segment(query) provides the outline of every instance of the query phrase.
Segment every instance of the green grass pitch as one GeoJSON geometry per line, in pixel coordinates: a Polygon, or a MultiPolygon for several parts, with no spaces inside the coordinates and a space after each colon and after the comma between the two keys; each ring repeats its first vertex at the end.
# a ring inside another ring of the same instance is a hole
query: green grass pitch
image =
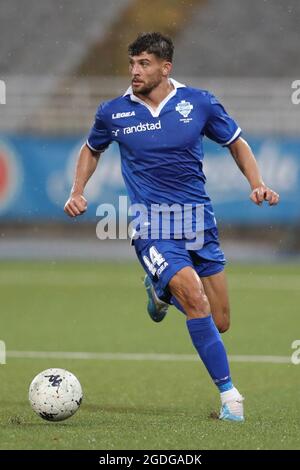
{"type": "MultiPolygon", "coordinates": [[[[7,449],[215,449],[300,449],[300,366],[287,363],[231,362],[231,370],[234,382],[245,397],[246,420],[244,424],[220,422],[210,417],[211,412],[220,410],[218,394],[201,362],[142,360],[105,360],[14,358],[8,355],[6,364],[0,365],[0,449],[7,449]],[[60,367],[68,369],[78,376],[84,391],[84,400],[81,408],[75,416],[61,423],[50,423],[42,420],[30,408],[27,397],[29,383],[37,373],[49,367],[60,367]]],[[[42,262],[33,263],[3,262],[0,268],[1,336],[8,351],[72,351],[117,353],[194,354],[182,314],[172,307],[162,324],[152,323],[146,312],[146,297],[141,280],[143,273],[138,263],[64,263],[42,262]]],[[[223,337],[230,355],[292,356],[291,343],[300,337],[299,316],[300,294],[300,267],[296,265],[232,265],[227,268],[230,290],[232,314],[232,327],[223,337]]]]}

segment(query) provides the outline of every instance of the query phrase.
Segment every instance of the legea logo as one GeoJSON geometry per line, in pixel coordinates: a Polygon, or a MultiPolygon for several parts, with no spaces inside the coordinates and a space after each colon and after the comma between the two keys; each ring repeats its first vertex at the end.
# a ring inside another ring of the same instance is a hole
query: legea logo
{"type": "Polygon", "coordinates": [[[133,111],[129,112],[125,112],[113,113],[112,115],[112,119],[126,118],[128,117],[135,116],[135,112],[133,111]]]}
{"type": "Polygon", "coordinates": [[[139,123],[138,125],[134,126],[126,127],[123,129],[123,133],[125,134],[129,134],[137,132],[143,132],[147,131],[160,130],[161,128],[161,122],[160,120],[156,123],[139,123]]]}
{"type": "Polygon", "coordinates": [[[4,81],[2,80],[0,80],[0,104],[6,104],[6,86],[4,81]]]}

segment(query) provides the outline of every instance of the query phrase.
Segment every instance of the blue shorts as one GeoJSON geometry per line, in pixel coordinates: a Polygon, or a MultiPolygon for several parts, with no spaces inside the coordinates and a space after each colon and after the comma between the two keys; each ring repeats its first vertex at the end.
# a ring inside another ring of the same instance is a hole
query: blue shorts
{"type": "Polygon", "coordinates": [[[197,250],[187,250],[186,245],[187,240],[182,239],[178,240],[174,239],[163,240],[135,239],[134,244],[137,256],[144,269],[149,276],[153,284],[158,297],[166,302],[170,303],[171,295],[168,289],[168,285],[173,276],[180,270],[186,266],[190,266],[194,268],[200,277],[207,277],[222,271],[226,262],[224,254],[220,247],[218,236],[218,229],[215,227],[211,229],[205,230],[203,247],[197,250]]]}

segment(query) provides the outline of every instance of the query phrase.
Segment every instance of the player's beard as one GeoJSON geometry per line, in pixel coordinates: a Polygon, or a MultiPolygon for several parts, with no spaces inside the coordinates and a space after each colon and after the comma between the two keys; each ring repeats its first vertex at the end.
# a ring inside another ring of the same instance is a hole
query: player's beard
{"type": "Polygon", "coordinates": [[[137,93],[138,94],[144,95],[148,95],[158,86],[159,86],[162,80],[162,77],[160,76],[156,78],[151,80],[147,83],[144,83],[144,86],[140,87],[142,88],[135,89],[134,85],[132,85],[133,91],[137,93]]]}

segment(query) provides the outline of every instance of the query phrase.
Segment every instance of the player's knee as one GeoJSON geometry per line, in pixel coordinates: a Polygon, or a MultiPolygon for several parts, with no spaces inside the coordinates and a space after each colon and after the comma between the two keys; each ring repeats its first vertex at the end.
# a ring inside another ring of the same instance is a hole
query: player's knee
{"type": "Polygon", "coordinates": [[[189,295],[185,297],[186,311],[188,312],[189,316],[196,317],[202,316],[208,314],[210,310],[208,299],[204,292],[199,290],[199,291],[194,292],[189,295]]]}
{"type": "Polygon", "coordinates": [[[209,302],[202,285],[195,271],[192,271],[190,267],[186,267],[174,276],[170,282],[169,287],[171,292],[177,299],[187,315],[188,318],[195,318],[205,316],[207,316],[210,312],[209,302]]]}

